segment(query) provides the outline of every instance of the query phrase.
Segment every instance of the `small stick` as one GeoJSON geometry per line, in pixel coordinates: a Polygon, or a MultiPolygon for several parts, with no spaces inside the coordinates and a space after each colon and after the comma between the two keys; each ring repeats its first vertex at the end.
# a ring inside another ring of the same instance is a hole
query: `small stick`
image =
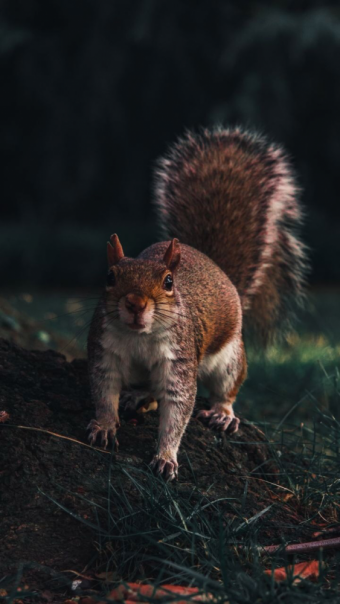
{"type": "Polygon", "coordinates": [[[340,537],[336,538],[326,539],[318,541],[307,542],[303,543],[287,545],[288,546],[274,545],[266,546],[259,548],[260,553],[265,554],[273,554],[282,549],[282,551],[288,554],[301,553],[307,553],[315,551],[319,549],[340,548],[340,537]]]}
{"type": "Polygon", "coordinates": [[[95,447],[83,442],[73,438],[57,433],[45,429],[28,426],[17,425],[9,424],[4,424],[3,427],[7,427],[27,430],[39,432],[65,440],[78,444],[90,449],[99,451],[99,452],[111,455],[110,451],[105,450],[98,447],[95,447]]]}

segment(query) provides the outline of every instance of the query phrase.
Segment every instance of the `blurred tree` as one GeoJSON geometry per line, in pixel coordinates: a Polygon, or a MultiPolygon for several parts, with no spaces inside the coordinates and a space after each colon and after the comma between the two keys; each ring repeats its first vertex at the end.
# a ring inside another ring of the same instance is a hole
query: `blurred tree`
{"type": "Polygon", "coordinates": [[[218,122],[256,127],[284,144],[295,162],[307,211],[306,235],[314,255],[315,279],[340,279],[340,269],[336,260],[340,251],[337,165],[340,141],[340,124],[337,116],[340,92],[340,14],[336,3],[323,8],[319,2],[278,2],[274,11],[270,2],[246,2],[241,5],[220,1],[173,0],[167,3],[154,0],[5,0],[0,7],[0,68],[3,84],[0,99],[0,119],[2,136],[0,140],[1,178],[4,201],[0,241],[2,283],[18,284],[26,280],[37,285],[94,285],[100,273],[98,263],[103,261],[106,237],[114,230],[120,230],[129,253],[135,253],[157,237],[151,207],[153,162],[184,129],[218,122]]]}

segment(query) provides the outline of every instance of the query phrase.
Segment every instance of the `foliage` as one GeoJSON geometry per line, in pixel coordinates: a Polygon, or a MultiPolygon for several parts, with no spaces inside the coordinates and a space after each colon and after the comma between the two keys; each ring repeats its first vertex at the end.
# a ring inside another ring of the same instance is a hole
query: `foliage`
{"type": "Polygon", "coordinates": [[[312,249],[315,278],[322,280],[339,279],[339,246],[338,161],[340,136],[338,115],[339,93],[340,16],[336,5],[310,2],[247,3],[175,1],[170,3],[102,0],[71,1],[7,0],[0,7],[0,69],[4,85],[0,101],[0,156],[2,191],[5,204],[0,242],[1,255],[9,259],[2,264],[1,280],[15,285],[19,280],[37,284],[84,286],[95,285],[106,239],[114,229],[123,233],[127,251],[134,254],[156,239],[150,200],[154,160],[165,151],[166,145],[186,128],[221,122],[228,124],[241,123],[263,131],[284,144],[294,160],[304,193],[302,197],[307,209],[306,238],[312,249]]]}
{"type": "MultiPolygon", "coordinates": [[[[268,474],[264,482],[270,486],[267,505],[255,515],[249,515],[247,505],[251,496],[251,485],[246,481],[243,496],[238,499],[227,497],[214,501],[194,487],[190,493],[181,485],[167,484],[155,477],[147,470],[107,460],[107,493],[100,504],[86,500],[93,508],[94,523],[81,516],[76,517],[92,532],[97,546],[97,553],[87,573],[96,566],[104,594],[119,581],[150,581],[156,584],[173,584],[197,586],[204,593],[212,594],[217,602],[229,602],[233,604],[260,603],[337,602],[340,596],[338,557],[337,553],[319,552],[319,576],[314,584],[307,580],[295,581],[289,570],[284,583],[275,583],[272,574],[264,571],[311,559],[307,554],[291,558],[285,555],[283,547],[287,542],[299,543],[318,530],[326,534],[338,525],[340,498],[340,484],[338,479],[340,431],[340,424],[324,414],[321,423],[315,423],[313,429],[283,428],[271,440],[272,459],[279,466],[279,474],[274,477],[268,474]],[[272,530],[281,522],[281,548],[273,557],[260,551],[267,544],[272,530]],[[112,471],[124,478],[124,489],[112,486],[111,475],[112,471]],[[139,503],[131,502],[130,488],[139,493],[139,503]],[[293,526],[281,519],[287,517],[288,508],[293,526]],[[299,523],[294,522],[294,515],[301,518],[299,523]],[[127,488],[126,477],[130,484],[127,488]]],[[[53,573],[51,583],[68,584],[67,574],[53,573]]],[[[75,518],[74,513],[59,503],[58,499],[51,500],[75,518]]],[[[8,588],[13,581],[8,577],[1,585],[8,588]]],[[[69,492],[74,497],[84,497],[79,494],[69,492]]],[[[253,480],[260,476],[255,470],[253,480]]],[[[154,599],[144,598],[150,603],[154,599]]]]}

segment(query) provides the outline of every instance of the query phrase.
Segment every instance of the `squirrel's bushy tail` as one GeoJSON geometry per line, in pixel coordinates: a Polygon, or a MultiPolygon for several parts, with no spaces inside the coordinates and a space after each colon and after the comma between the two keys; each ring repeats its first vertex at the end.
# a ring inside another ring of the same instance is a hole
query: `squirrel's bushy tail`
{"type": "Polygon", "coordinates": [[[189,132],[171,147],[166,157],[160,160],[156,176],[156,203],[163,233],[167,239],[174,237],[206,254],[224,270],[238,290],[244,312],[246,326],[253,327],[266,343],[288,322],[293,306],[302,299],[306,259],[304,246],[298,238],[296,231],[301,221],[301,211],[297,197],[297,188],[290,165],[282,149],[260,136],[238,129],[232,130],[216,129],[211,131],[203,130],[197,134],[189,132]]]}

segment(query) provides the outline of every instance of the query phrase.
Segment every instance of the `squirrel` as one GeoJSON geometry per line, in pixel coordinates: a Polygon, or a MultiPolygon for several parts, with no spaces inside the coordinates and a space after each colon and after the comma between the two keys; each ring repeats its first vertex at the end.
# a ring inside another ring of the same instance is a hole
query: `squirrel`
{"type": "Polygon", "coordinates": [[[96,417],[88,426],[90,443],[94,444],[98,438],[106,448],[109,439],[114,439],[119,425],[118,407],[121,389],[142,382],[148,383],[149,393],[158,401],[160,416],[158,446],[150,465],[157,474],[170,481],[178,476],[177,455],[181,440],[194,408],[198,379],[209,389],[211,409],[199,411],[197,417],[212,429],[236,433],[240,420],[234,415],[233,404],[247,373],[247,365],[243,336],[243,330],[255,330],[263,344],[268,343],[289,322],[292,308],[303,299],[307,250],[296,234],[302,215],[294,174],[284,151],[264,137],[244,130],[216,128],[187,133],[174,144],[157,166],[155,181],[155,202],[162,231],[166,240],[150,246],[135,259],[125,257],[119,238],[115,233],[107,244],[108,268],[106,287],[94,314],[88,337],[88,352],[91,393],[96,406],[96,417]]]}

